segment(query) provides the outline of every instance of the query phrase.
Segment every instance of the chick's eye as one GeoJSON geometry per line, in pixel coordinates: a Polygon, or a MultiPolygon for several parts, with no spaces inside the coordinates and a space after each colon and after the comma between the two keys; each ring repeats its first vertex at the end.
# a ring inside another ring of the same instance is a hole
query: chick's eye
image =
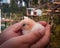
{"type": "Polygon", "coordinates": [[[25,26],[30,24],[24,24],[21,26],[25,26]]]}
{"type": "Polygon", "coordinates": [[[21,25],[23,26],[27,25],[25,24],[21,25]]]}

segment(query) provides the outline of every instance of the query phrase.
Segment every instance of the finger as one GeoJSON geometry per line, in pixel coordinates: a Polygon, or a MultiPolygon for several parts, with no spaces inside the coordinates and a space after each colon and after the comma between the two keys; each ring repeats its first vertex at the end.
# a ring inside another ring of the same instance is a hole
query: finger
{"type": "Polygon", "coordinates": [[[10,26],[4,30],[4,32],[6,31],[10,31],[8,30],[13,31],[19,31],[17,30],[21,29],[22,25],[20,21],[19,23],[17,23],[13,25],[10,26]]]}
{"type": "MultiPolygon", "coordinates": [[[[22,23],[23,21],[20,22],[10,26],[3,31],[3,32],[11,30],[9,31],[16,31],[16,32],[20,31],[21,27],[22,27],[22,23]]],[[[41,21],[38,23],[40,23],[44,26],[46,26],[46,22],[45,21],[41,21]]]]}
{"type": "Polygon", "coordinates": [[[30,48],[41,48],[48,44],[50,40],[51,30],[50,25],[47,25],[46,27],[46,31],[44,36],[42,37],[44,38],[42,38],[35,44],[30,48]]]}
{"type": "Polygon", "coordinates": [[[39,23],[46,27],[47,23],[46,21],[39,21],[39,23]]]}
{"type": "Polygon", "coordinates": [[[23,35],[16,37],[13,38],[3,44],[2,47],[4,44],[5,48],[7,46],[7,47],[11,46],[9,47],[13,46],[25,44],[32,44],[41,38],[41,34],[40,34],[39,30],[36,30],[36,31],[28,33],[28,34],[23,35]],[[6,44],[7,44],[8,45],[6,45],[6,44]]]}
{"type": "Polygon", "coordinates": [[[41,34],[39,30],[35,30],[35,31],[29,33],[21,36],[19,37],[17,37],[17,39],[20,38],[19,40],[24,43],[32,44],[33,43],[40,39],[42,35],[41,34]]]}
{"type": "Polygon", "coordinates": [[[12,38],[18,36],[22,35],[21,29],[20,31],[21,26],[20,22],[18,23],[17,23],[13,25],[12,25],[4,30],[1,34],[0,37],[1,38],[0,41],[1,41],[0,44],[1,44],[7,40],[12,38]]]}

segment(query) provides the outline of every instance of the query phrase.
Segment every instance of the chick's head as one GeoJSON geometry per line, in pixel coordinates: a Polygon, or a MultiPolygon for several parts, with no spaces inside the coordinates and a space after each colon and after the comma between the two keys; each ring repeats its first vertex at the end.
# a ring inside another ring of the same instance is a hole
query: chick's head
{"type": "Polygon", "coordinates": [[[22,30],[31,30],[35,23],[35,21],[29,18],[24,18],[26,19],[22,20],[22,30]]]}

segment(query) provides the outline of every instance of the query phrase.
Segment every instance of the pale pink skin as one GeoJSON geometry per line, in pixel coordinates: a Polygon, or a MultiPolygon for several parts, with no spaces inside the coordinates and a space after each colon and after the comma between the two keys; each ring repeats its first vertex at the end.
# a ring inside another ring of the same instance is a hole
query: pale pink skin
{"type": "Polygon", "coordinates": [[[26,25],[22,27],[23,32],[22,30],[23,34],[26,34],[35,30],[40,30],[38,31],[42,33],[40,34],[44,34],[45,27],[41,25],[41,24],[36,22],[33,20],[29,18],[26,18],[20,22],[22,22],[22,24],[26,24],[26,25]]]}
{"type": "Polygon", "coordinates": [[[11,48],[15,47],[14,48],[18,46],[19,44],[20,47],[18,48],[27,48],[31,47],[32,48],[45,48],[45,47],[49,42],[51,33],[50,29],[51,31],[50,25],[45,22],[45,23],[40,21],[39,23],[43,25],[44,27],[45,25],[45,33],[43,37],[42,38],[38,30],[36,31],[34,31],[30,33],[23,35],[21,35],[21,31],[20,30],[22,25],[21,24],[22,22],[17,23],[13,25],[12,25],[4,30],[2,33],[1,35],[0,33],[0,44],[2,44],[0,47],[3,48],[9,48],[13,47],[11,48]],[[40,39],[40,37],[41,37],[41,38],[40,39]],[[22,38],[23,38],[23,39],[22,40],[22,38]],[[5,43],[5,41],[6,41],[6,42],[5,43]],[[33,43],[34,43],[34,44],[33,45],[33,43]],[[7,45],[7,46],[6,47],[6,45],[7,45]],[[25,47],[25,46],[26,46],[27,47],[25,47]],[[29,46],[29,47],[28,47],[28,46],[29,46]]]}

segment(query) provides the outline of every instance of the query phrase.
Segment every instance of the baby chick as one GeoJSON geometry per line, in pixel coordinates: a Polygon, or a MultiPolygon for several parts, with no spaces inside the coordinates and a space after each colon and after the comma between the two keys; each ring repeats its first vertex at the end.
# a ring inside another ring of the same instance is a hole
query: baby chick
{"type": "Polygon", "coordinates": [[[26,34],[35,30],[39,30],[39,32],[44,33],[45,27],[39,23],[38,23],[31,19],[27,17],[24,17],[24,20],[20,21],[22,22],[22,33],[25,34],[26,34]]]}

